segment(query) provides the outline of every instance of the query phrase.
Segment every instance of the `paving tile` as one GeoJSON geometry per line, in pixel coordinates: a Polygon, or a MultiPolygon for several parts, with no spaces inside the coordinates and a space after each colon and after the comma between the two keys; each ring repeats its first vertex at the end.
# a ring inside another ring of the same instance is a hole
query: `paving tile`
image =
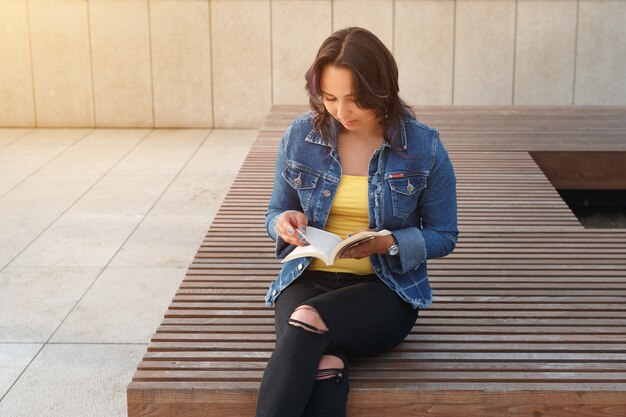
{"type": "Polygon", "coordinates": [[[0,178],[10,176],[22,179],[26,178],[61,154],[90,132],[90,130],[82,129],[37,129],[29,133],[18,141],[9,144],[0,150],[0,178]]]}
{"type": "Polygon", "coordinates": [[[146,349],[146,345],[54,345],[48,344],[42,350],[9,392],[0,404],[0,415],[15,417],[31,417],[35,416],[56,417],[127,417],[127,409],[125,392],[134,372],[146,349]]]}
{"type": "Polygon", "coordinates": [[[33,175],[16,185],[0,198],[0,215],[10,214],[15,215],[48,215],[59,216],[73,204],[100,179],[95,176],[55,176],[33,175]]]}
{"type": "Polygon", "coordinates": [[[140,221],[143,216],[135,215],[65,215],[56,222],[18,257],[11,265],[16,266],[105,266],[128,237],[140,221]]]}
{"type": "Polygon", "coordinates": [[[111,262],[111,266],[133,266],[179,268],[185,268],[189,266],[209,227],[211,219],[205,216],[148,215],[142,223],[111,262]]]}
{"type": "Polygon", "coordinates": [[[152,210],[150,214],[191,215],[213,217],[232,183],[248,152],[256,134],[254,130],[214,130],[198,151],[167,190],[152,210]]]}
{"type": "MultiPolygon", "coordinates": [[[[8,145],[17,141],[32,131],[32,128],[0,128],[0,149],[8,145]]],[[[2,124],[0,121],[0,125],[2,124]]]]}
{"type": "Polygon", "coordinates": [[[0,255],[0,269],[4,267],[16,256],[24,249],[47,227],[58,217],[51,215],[10,215],[4,214],[0,216],[0,255]]]}
{"type": "MultiPolygon", "coordinates": [[[[0,398],[2,398],[22,372],[41,348],[42,344],[10,344],[0,343],[0,368],[3,372],[0,372],[0,398]]],[[[3,408],[0,404],[0,410],[3,408]]],[[[9,414],[1,414],[4,415],[9,416],[9,414]]]]}
{"type": "Polygon", "coordinates": [[[218,175],[225,172],[237,173],[239,169],[249,151],[251,146],[255,140],[258,132],[252,129],[214,129],[184,168],[179,175],[192,175],[197,176],[218,175]]]}
{"type": "Polygon", "coordinates": [[[235,173],[220,173],[215,175],[196,176],[188,175],[182,175],[176,178],[176,179],[150,212],[153,215],[192,216],[201,216],[209,218],[213,218],[217,212],[235,177],[235,173]]]}
{"type": "Polygon", "coordinates": [[[211,130],[199,129],[159,129],[152,132],[109,172],[109,175],[158,175],[174,177],[181,170],[208,135],[211,130]]]}
{"type": "Polygon", "coordinates": [[[53,337],[51,342],[82,343],[98,342],[119,343],[148,343],[159,325],[186,272],[186,268],[173,269],[169,268],[121,268],[109,267],[100,276],[74,309],[53,337]]]}
{"type": "Polygon", "coordinates": [[[0,176],[0,196],[1,196],[7,193],[21,182],[25,180],[23,176],[9,175],[0,176]]]}
{"type": "Polygon", "coordinates": [[[0,335],[0,342],[46,342],[52,334],[97,276],[101,269],[95,268],[8,267],[0,273],[0,335]]]}
{"type": "Polygon", "coordinates": [[[110,175],[103,178],[78,201],[66,214],[70,215],[145,215],[172,181],[171,176],[110,175]]]}
{"type": "Polygon", "coordinates": [[[148,135],[152,131],[147,129],[94,129],[78,143],[65,151],[40,170],[37,174],[46,176],[93,175],[99,177],[103,175],[148,135]]]}

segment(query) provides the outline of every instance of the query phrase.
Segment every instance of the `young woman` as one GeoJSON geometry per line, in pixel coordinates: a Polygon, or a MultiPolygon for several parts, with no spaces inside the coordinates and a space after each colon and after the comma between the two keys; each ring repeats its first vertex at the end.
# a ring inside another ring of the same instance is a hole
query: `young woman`
{"type": "Polygon", "coordinates": [[[264,374],[258,397],[256,417],[345,416],[348,391],[348,357],[376,355],[390,350],[404,339],[415,323],[419,307],[426,308],[433,302],[425,260],[447,255],[454,249],[457,238],[456,182],[452,166],[436,130],[417,121],[414,113],[398,96],[398,70],[393,56],[377,37],[365,29],[352,27],[335,32],[324,41],[305,77],[312,112],[293,121],[283,135],[277,155],[274,188],[266,216],[267,231],[276,242],[276,257],[282,258],[297,246],[307,244],[300,232],[308,225],[335,233],[342,237],[366,229],[392,231],[391,235],[378,237],[349,250],[331,268],[316,259],[300,258],[285,263],[278,278],[271,285],[265,301],[275,306],[276,345],[264,374]]]}

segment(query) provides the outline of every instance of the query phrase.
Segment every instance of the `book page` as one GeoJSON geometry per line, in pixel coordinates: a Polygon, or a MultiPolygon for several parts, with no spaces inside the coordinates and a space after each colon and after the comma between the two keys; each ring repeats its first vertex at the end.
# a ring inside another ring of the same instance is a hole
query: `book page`
{"type": "Polygon", "coordinates": [[[378,236],[385,236],[391,234],[391,232],[385,229],[377,232],[373,231],[363,231],[353,235],[343,241],[332,251],[329,258],[335,262],[337,257],[350,248],[365,241],[372,239],[378,236]]]}
{"type": "Polygon", "coordinates": [[[289,254],[283,259],[282,264],[290,260],[302,257],[315,257],[323,261],[328,265],[332,264],[332,259],[330,255],[337,244],[341,242],[341,238],[338,236],[320,229],[308,226],[304,235],[305,239],[310,243],[306,246],[298,246],[289,254]]]}
{"type": "Polygon", "coordinates": [[[307,241],[312,245],[328,255],[331,253],[335,246],[339,244],[342,240],[340,237],[334,234],[317,228],[311,227],[306,227],[306,230],[304,236],[307,241]]]}

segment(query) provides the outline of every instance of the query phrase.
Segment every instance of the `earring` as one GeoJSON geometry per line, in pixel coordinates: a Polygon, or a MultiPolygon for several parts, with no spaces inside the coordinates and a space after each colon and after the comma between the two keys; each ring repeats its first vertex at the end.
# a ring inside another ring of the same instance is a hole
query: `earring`
{"type": "Polygon", "coordinates": [[[385,113],[384,117],[386,118],[384,119],[388,118],[388,113],[387,104],[386,106],[385,113]]]}

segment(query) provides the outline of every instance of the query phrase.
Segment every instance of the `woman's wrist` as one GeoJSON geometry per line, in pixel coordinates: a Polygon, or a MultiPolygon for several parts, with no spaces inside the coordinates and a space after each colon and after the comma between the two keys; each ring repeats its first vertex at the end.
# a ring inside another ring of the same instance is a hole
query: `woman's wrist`
{"type": "Polygon", "coordinates": [[[386,255],[388,250],[395,242],[392,236],[393,235],[385,235],[387,236],[383,236],[380,238],[382,241],[378,249],[377,253],[384,255],[386,255]]]}

